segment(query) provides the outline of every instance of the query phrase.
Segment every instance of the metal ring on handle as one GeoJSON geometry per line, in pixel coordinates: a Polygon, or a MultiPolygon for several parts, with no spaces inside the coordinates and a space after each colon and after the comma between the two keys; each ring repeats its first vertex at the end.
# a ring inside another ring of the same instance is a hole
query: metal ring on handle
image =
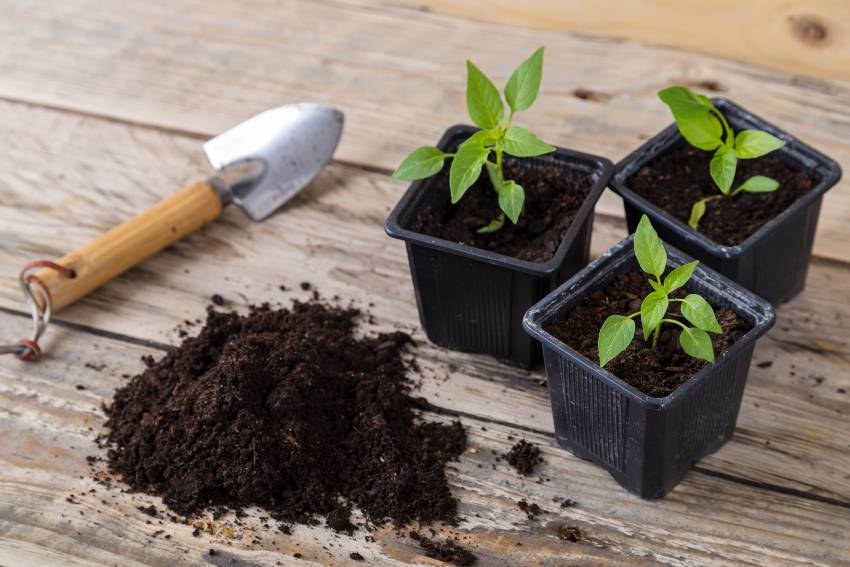
{"type": "Polygon", "coordinates": [[[33,331],[30,337],[21,339],[14,344],[0,345],[0,354],[15,354],[20,360],[30,361],[39,357],[42,352],[39,342],[49,323],[52,315],[52,299],[49,289],[36,275],[30,273],[33,269],[46,268],[55,270],[65,277],[74,277],[73,270],[53,262],[45,260],[38,260],[27,263],[19,273],[19,284],[28,304],[32,317],[33,331]],[[36,293],[40,296],[41,301],[39,303],[36,293]]]}

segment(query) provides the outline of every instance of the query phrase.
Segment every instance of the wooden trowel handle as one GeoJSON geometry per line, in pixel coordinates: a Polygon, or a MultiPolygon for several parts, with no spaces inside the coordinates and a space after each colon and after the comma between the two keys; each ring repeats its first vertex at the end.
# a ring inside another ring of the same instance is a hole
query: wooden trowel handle
{"type": "Polygon", "coordinates": [[[219,216],[223,206],[219,195],[209,182],[200,182],[189,186],[144,212],[105,233],[81,248],[61,258],[57,263],[73,270],[72,277],[66,277],[51,269],[45,269],[36,274],[50,292],[53,311],[58,311],[152,255],[188,235],[219,216]]]}

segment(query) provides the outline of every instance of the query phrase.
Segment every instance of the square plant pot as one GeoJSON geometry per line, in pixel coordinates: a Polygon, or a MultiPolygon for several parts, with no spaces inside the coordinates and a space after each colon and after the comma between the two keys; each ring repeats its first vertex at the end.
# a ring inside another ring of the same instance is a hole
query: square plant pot
{"type": "Polygon", "coordinates": [[[619,162],[610,185],[623,199],[629,232],[633,233],[642,214],[648,215],[660,238],[718,271],[776,305],[790,300],[804,288],[823,195],[841,179],[841,169],[835,161],[764,120],[726,99],[711,99],[716,107],[722,112],[736,132],[746,129],[764,130],[784,140],[787,144],[769,155],[811,175],[815,180],[815,186],[738,245],[728,246],[718,244],[630,189],[628,180],[646,164],[680,144],[686,144],[674,123],[619,162]]]}
{"type": "MultiPolygon", "coordinates": [[[[528,368],[542,359],[540,346],[523,331],[522,318],[527,309],[567,278],[587,264],[593,223],[593,210],[613,171],[613,164],[607,159],[558,147],[554,153],[535,158],[522,158],[522,167],[556,166],[563,171],[571,170],[588,175],[592,186],[552,258],[544,262],[532,262],[417,232],[413,228],[421,210],[438,199],[448,200],[449,190],[439,183],[439,175],[413,182],[386,220],[385,230],[389,236],[405,241],[421,324],[429,339],[436,344],[454,350],[489,354],[507,363],[528,368]]],[[[452,152],[478,128],[460,125],[447,129],[437,146],[444,151],[452,152]]]]}
{"type": "MultiPolygon", "coordinates": [[[[700,263],[686,287],[688,291],[700,294],[714,306],[729,308],[753,327],[714,362],[663,398],[649,397],[560,341],[543,328],[548,322],[564,318],[591,292],[609,286],[619,274],[639,270],[633,251],[633,234],[597,259],[530,309],[524,319],[525,330],[543,344],[556,438],[559,444],[581,458],[588,459],[603,467],[626,489],[644,498],[660,498],[670,491],[699,459],[721,447],[733,435],[756,340],[771,328],[775,320],[774,309],[766,301],[700,263]]],[[[674,268],[692,260],[668,245],[668,269],[674,268]]]]}

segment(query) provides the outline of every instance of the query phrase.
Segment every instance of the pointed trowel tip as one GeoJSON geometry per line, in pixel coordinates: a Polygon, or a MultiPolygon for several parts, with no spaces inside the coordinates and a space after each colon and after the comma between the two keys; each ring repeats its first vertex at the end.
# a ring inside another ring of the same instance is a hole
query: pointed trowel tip
{"type": "Polygon", "coordinates": [[[326,114],[329,121],[332,121],[338,125],[340,135],[344,124],[344,113],[336,108],[324,105],[317,104],[315,106],[317,111],[321,112],[326,114]]]}
{"type": "Polygon", "coordinates": [[[252,219],[261,221],[290,199],[309,183],[332,158],[341,137],[344,120],[344,114],[336,108],[316,103],[297,103],[271,109],[254,116],[205,143],[204,150],[214,169],[220,173],[231,165],[246,162],[263,164],[262,175],[249,178],[251,182],[231,186],[234,203],[242,207],[252,219]]]}

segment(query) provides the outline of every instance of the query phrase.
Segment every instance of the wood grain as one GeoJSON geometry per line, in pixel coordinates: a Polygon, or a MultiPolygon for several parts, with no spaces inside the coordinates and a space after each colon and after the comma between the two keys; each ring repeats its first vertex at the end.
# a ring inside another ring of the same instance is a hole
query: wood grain
{"type": "MultiPolygon", "coordinates": [[[[55,351],[23,373],[14,358],[0,358],[0,465],[0,558],[31,559],[40,565],[231,565],[231,559],[244,566],[313,564],[358,565],[347,556],[357,550],[373,565],[433,565],[409,539],[388,528],[378,531],[370,543],[361,530],[354,539],[338,537],[323,527],[297,527],[290,536],[262,527],[261,510],[249,510],[241,528],[228,516],[213,522],[207,515],[193,518],[186,524],[148,516],[136,508],[152,504],[163,511],[159,498],[123,492],[119,483],[108,489],[92,479],[85,457],[105,454],[95,441],[105,420],[100,407],[125,380],[121,374],[140,371],[142,355],[160,356],[162,351],[77,331],[57,329],[55,351]],[[296,563],[292,554],[302,553],[302,562],[296,563]],[[198,538],[191,534],[195,527],[202,528],[198,538]]],[[[550,434],[525,431],[466,416],[462,418],[470,437],[469,449],[449,469],[449,479],[464,519],[458,528],[439,528],[443,535],[459,535],[479,556],[482,567],[498,565],[608,564],[721,565],[846,565],[850,543],[845,537],[850,509],[740,484],[699,472],[692,473],[666,499],[646,502],[623,492],[604,471],[556,447],[550,434]],[[497,457],[507,451],[519,434],[541,447],[545,461],[534,476],[524,479],[497,457]],[[578,526],[584,537],[578,544],[561,541],[555,533],[561,525],[578,526]],[[520,498],[538,504],[547,512],[532,522],[516,507],[520,498]],[[575,499],[577,505],[561,510],[554,497],[575,499]]],[[[445,420],[453,417],[426,412],[423,419],[445,420]]]]}
{"type": "MultiPolygon", "coordinates": [[[[554,144],[619,159],[672,121],[668,110],[654,95],[661,88],[678,82],[710,95],[728,96],[849,166],[850,162],[850,82],[810,79],[719,58],[675,49],[583,35],[464,20],[400,5],[363,0],[245,0],[237,3],[201,2],[102,2],[87,0],[2,2],[0,29],[5,40],[0,56],[0,97],[87,113],[208,138],[259,111],[288,102],[311,100],[336,106],[346,113],[346,129],[336,155],[340,161],[392,170],[413,147],[435,142],[447,126],[466,121],[464,59],[471,58],[501,86],[517,63],[541,44],[547,47],[542,93],[534,108],[517,119],[554,144]],[[481,38],[500,38],[482,47],[481,38]]],[[[850,181],[845,180],[827,195],[814,252],[824,257],[850,261],[850,233],[845,229],[850,213],[850,181]]],[[[605,214],[622,216],[622,202],[608,191],[598,207],[605,214]]],[[[832,19],[828,25],[843,26],[842,20],[832,19]]]]}
{"type": "Polygon", "coordinates": [[[850,7],[844,2],[833,0],[808,0],[779,4],[774,0],[753,0],[746,2],[687,0],[681,1],[647,0],[589,3],[579,0],[527,0],[520,2],[505,0],[399,0],[407,6],[481,21],[551,30],[562,30],[600,37],[623,38],[717,55],[794,74],[830,79],[850,79],[850,7]]]}
{"type": "Polygon", "coordinates": [[[57,311],[79,299],[143,260],[182,239],[218,217],[222,210],[222,203],[214,188],[207,182],[198,182],[186,187],[119,225],[109,229],[90,242],[57,260],[59,265],[71,270],[70,277],[50,268],[39,271],[36,275],[49,291],[53,310],[57,311]]]}
{"type": "MultiPolygon", "coordinates": [[[[400,188],[381,174],[334,164],[279,214],[262,223],[252,223],[237,209],[227,209],[219,220],[134,269],[60,314],[60,320],[101,333],[117,333],[139,343],[164,345],[178,341],[177,325],[202,317],[211,294],[221,293],[232,308],[309,296],[298,287],[302,281],[314,282],[325,297],[336,295],[371,309],[381,327],[402,327],[420,333],[403,244],[388,239],[381,228],[388,210],[400,196],[400,188]]],[[[55,257],[167,195],[170,189],[199,174],[203,157],[195,141],[182,136],[50,111],[0,103],[0,129],[18,119],[35,126],[51,124],[51,136],[34,127],[6,157],[19,165],[0,174],[0,221],[11,231],[0,247],[0,307],[22,310],[14,273],[29,257],[55,257]],[[61,227],[65,239],[57,242],[50,231],[62,218],[89,219],[86,223],[61,227]],[[31,183],[53,189],[32,198],[27,190],[31,183]],[[89,156],[94,147],[104,160],[92,169],[89,156]],[[156,183],[144,183],[156,163],[156,183]],[[12,174],[19,171],[30,172],[25,181],[12,174]],[[50,181],[64,175],[62,188],[50,181]],[[50,140],[65,140],[57,147],[50,140]]],[[[850,294],[847,266],[821,261],[812,266],[808,289],[797,300],[779,309],[779,324],[757,347],[756,361],[772,361],[771,368],[753,367],[735,441],[699,465],[716,473],[756,483],[767,483],[822,499],[849,503],[850,396],[837,390],[850,391],[850,310],[833,299],[850,294]]],[[[446,381],[426,381],[422,393],[444,410],[498,421],[544,433],[553,431],[546,390],[540,386],[540,370],[530,373],[505,367],[486,357],[452,353],[425,344],[422,349],[423,366],[429,374],[446,381]],[[449,360],[458,368],[450,373],[444,369],[449,360]]],[[[597,254],[626,235],[621,220],[598,216],[592,246],[597,254]]],[[[11,338],[27,330],[25,317],[4,317],[0,331],[11,338]]],[[[61,338],[51,331],[43,343],[48,352],[61,345],[61,338]]]]}
{"type": "MultiPolygon", "coordinates": [[[[193,333],[213,293],[221,293],[228,308],[307,297],[297,284],[310,280],[326,298],[337,295],[375,313],[373,329],[404,328],[417,333],[423,393],[432,406],[425,419],[462,419],[470,431],[470,448],[449,473],[466,521],[454,531],[468,538],[484,565],[622,564],[715,565],[781,564],[850,565],[850,307],[835,299],[850,295],[849,183],[844,182],[827,197],[807,291],[780,310],[777,326],[757,347],[753,366],[734,440],[699,463],[666,499],[647,503],[627,494],[602,470],[556,447],[542,372],[512,370],[486,357],[447,352],[424,342],[418,324],[403,245],[383,235],[383,220],[406,186],[389,182],[385,174],[414,146],[436,139],[447,125],[465,120],[463,61],[469,55],[501,84],[520,58],[542,43],[548,46],[542,98],[521,120],[553,142],[618,159],[671,120],[653,93],[673,81],[730,97],[849,164],[850,82],[838,80],[812,80],[712,57],[616,40],[469,21],[406,6],[355,0],[106,3],[89,0],[1,2],[4,45],[0,53],[0,136],[8,140],[0,170],[0,336],[11,340],[29,331],[14,276],[26,259],[60,257],[208,173],[199,141],[266,107],[306,99],[337,105],[347,112],[347,128],[335,162],[283,211],[263,223],[252,223],[236,208],[65,310],[44,341],[47,355],[33,366],[0,356],[0,565],[348,565],[355,549],[376,565],[432,564],[407,537],[382,529],[374,540],[337,538],[322,527],[298,527],[292,536],[261,530],[258,510],[249,511],[249,528],[234,531],[230,523],[195,519],[203,533],[193,538],[194,525],[160,525],[135,507],[158,500],[93,484],[85,456],[103,453],[94,442],[104,419],[99,405],[140,366],[139,356],[160,353],[178,340],[179,326],[193,333]],[[542,446],[546,459],[541,480],[519,478],[496,458],[520,435],[542,446]],[[579,526],[587,537],[579,544],[562,543],[554,534],[561,523],[579,526]],[[550,511],[532,523],[515,506],[522,497],[550,511]],[[574,498],[579,506],[562,510],[552,503],[553,496],[574,498]],[[481,37],[500,37],[479,50],[481,37]]],[[[598,208],[592,249],[598,254],[625,235],[619,202],[608,194],[598,208]]]]}

